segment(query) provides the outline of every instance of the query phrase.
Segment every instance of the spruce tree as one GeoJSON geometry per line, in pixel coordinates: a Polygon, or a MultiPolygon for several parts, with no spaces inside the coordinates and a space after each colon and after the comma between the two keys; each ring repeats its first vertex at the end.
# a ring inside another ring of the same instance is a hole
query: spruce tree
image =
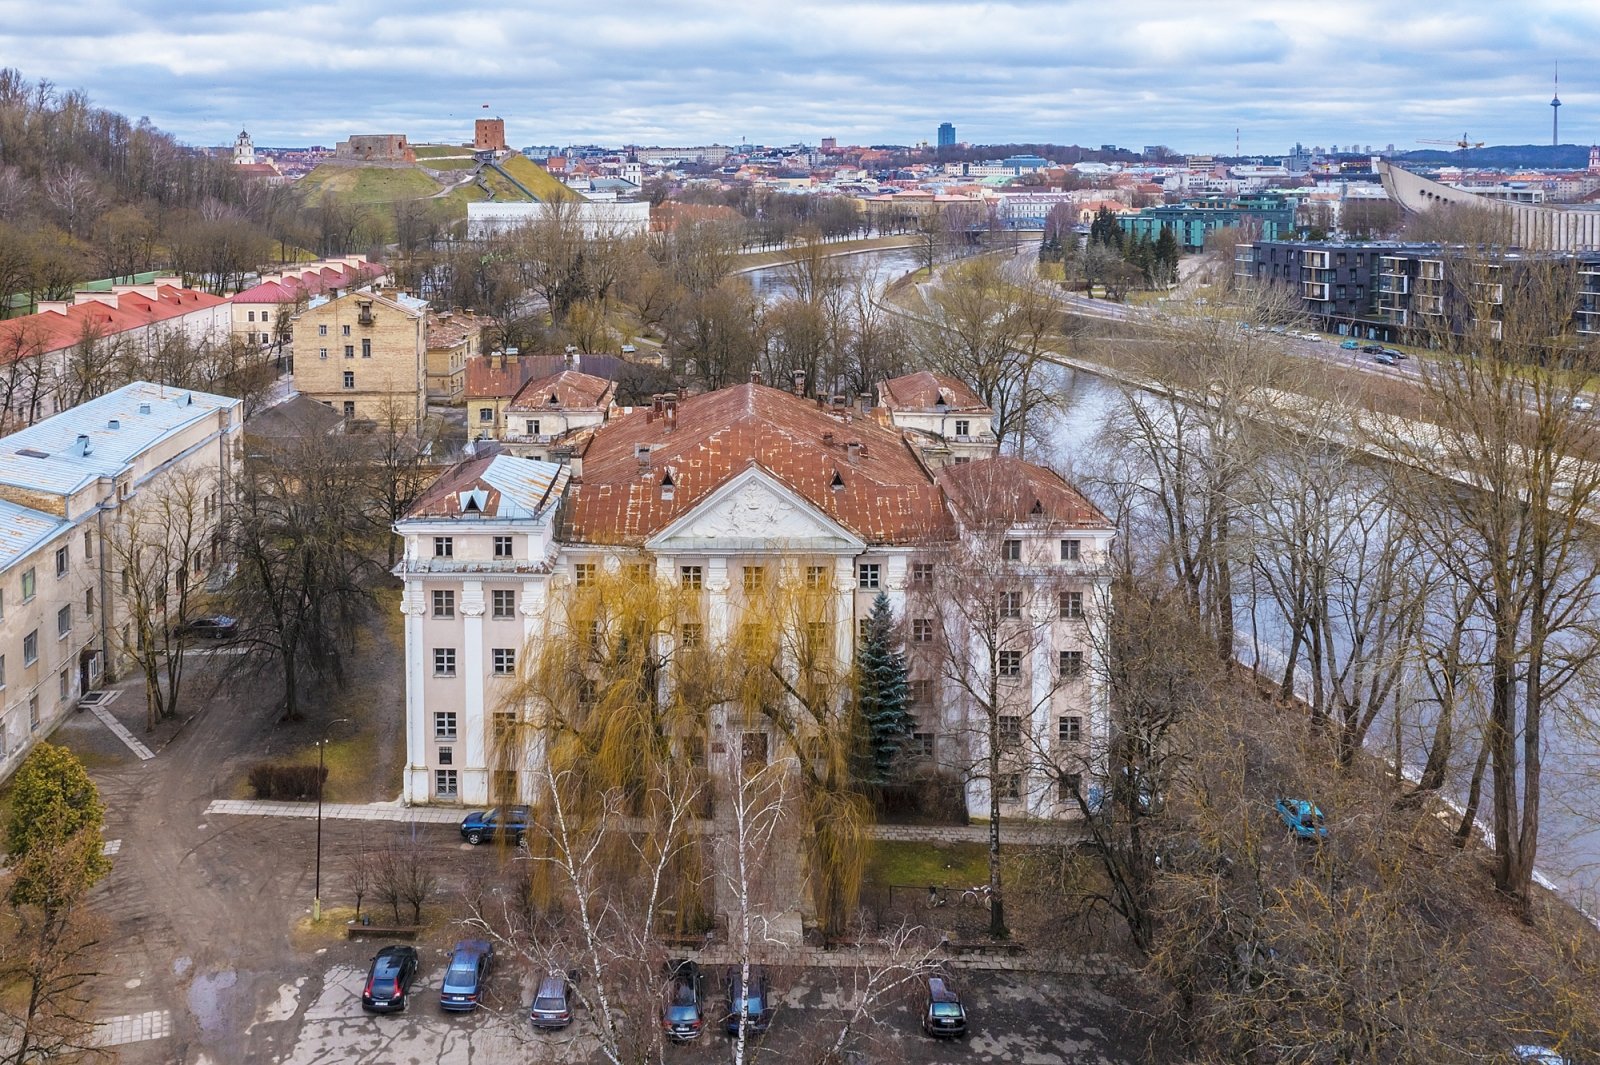
{"type": "Polygon", "coordinates": [[[894,616],[887,597],[880,591],[867,620],[866,633],[859,653],[857,667],[857,697],[864,743],[862,773],[865,782],[880,787],[891,780],[898,752],[915,722],[906,709],[909,702],[909,687],[906,661],[896,637],[894,616]]]}
{"type": "Polygon", "coordinates": [[[1178,265],[1182,253],[1171,226],[1163,226],[1155,246],[1155,255],[1163,283],[1168,284],[1176,280],[1178,265]]]}

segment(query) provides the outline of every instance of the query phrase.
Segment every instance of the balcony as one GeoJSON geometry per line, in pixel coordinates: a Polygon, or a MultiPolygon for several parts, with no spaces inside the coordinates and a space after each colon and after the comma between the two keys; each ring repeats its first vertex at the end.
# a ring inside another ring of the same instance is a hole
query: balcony
{"type": "Polygon", "coordinates": [[[1378,278],[1377,290],[1381,293],[1406,294],[1410,291],[1409,278],[1403,275],[1381,274],[1378,278]]]}
{"type": "Polygon", "coordinates": [[[1302,254],[1302,268],[1324,270],[1329,269],[1329,253],[1325,251],[1307,251],[1302,254]]]}
{"type": "Polygon", "coordinates": [[[1328,302],[1331,298],[1329,292],[1330,288],[1329,283],[1308,281],[1303,283],[1303,291],[1302,295],[1305,300],[1315,302],[1328,302]]]}
{"type": "Polygon", "coordinates": [[[1418,275],[1420,279],[1431,281],[1443,281],[1443,260],[1424,259],[1420,260],[1418,275]]]}
{"type": "Polygon", "coordinates": [[[551,571],[549,559],[489,559],[467,560],[429,557],[401,560],[392,572],[399,577],[432,575],[517,574],[543,573],[551,571]]]}

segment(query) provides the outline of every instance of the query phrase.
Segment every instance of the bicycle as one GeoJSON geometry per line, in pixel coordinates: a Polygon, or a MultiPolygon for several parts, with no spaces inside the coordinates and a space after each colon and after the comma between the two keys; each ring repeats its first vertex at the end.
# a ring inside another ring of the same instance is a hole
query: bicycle
{"type": "Polygon", "coordinates": [[[987,904],[992,901],[993,893],[990,884],[983,884],[974,886],[963,891],[960,897],[961,904],[973,904],[981,902],[987,904]]]}

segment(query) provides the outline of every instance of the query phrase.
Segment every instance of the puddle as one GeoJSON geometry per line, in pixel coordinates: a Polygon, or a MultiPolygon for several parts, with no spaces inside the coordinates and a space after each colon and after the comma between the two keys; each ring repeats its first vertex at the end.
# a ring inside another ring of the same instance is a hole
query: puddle
{"type": "Polygon", "coordinates": [[[211,974],[203,974],[196,976],[190,987],[188,995],[189,1008],[202,1030],[209,1033],[219,1031],[224,1027],[223,1002],[224,995],[237,983],[237,974],[230,970],[211,974]]]}

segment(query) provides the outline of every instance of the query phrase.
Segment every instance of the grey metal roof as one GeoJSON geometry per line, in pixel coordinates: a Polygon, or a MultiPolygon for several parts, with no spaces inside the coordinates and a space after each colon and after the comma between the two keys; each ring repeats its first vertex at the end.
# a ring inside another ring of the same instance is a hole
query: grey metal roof
{"type": "Polygon", "coordinates": [[[70,526],[70,522],[0,499],[0,571],[7,569],[70,526]]]}
{"type": "Polygon", "coordinates": [[[0,439],[0,483],[49,494],[71,494],[100,477],[112,477],[124,470],[136,457],[164,439],[221,409],[236,408],[242,401],[224,396],[136,381],[120,389],[53,416],[0,439]]]}

